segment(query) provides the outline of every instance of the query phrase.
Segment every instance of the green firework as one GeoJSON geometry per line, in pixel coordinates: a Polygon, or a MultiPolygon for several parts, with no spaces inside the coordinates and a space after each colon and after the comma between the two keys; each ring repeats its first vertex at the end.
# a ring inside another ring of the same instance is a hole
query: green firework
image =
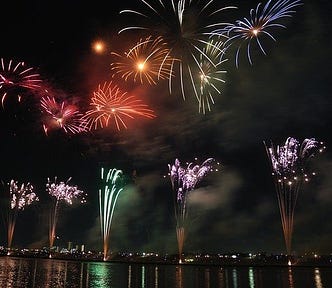
{"type": "Polygon", "coordinates": [[[109,169],[107,173],[105,172],[104,168],[101,168],[101,179],[103,182],[103,188],[99,190],[99,199],[100,219],[101,231],[103,242],[103,252],[104,260],[107,260],[108,256],[111,225],[115,207],[118,197],[123,190],[123,187],[121,187],[122,179],[122,170],[114,169],[109,169]]]}

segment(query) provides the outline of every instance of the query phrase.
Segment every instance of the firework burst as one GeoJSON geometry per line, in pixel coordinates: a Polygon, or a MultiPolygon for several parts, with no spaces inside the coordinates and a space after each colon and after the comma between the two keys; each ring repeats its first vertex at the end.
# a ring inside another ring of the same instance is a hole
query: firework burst
{"type": "Polygon", "coordinates": [[[80,203],[85,203],[86,201],[85,196],[87,195],[83,191],[78,189],[77,186],[73,186],[68,184],[71,180],[71,176],[66,182],[60,181],[62,182],[57,183],[57,176],[53,183],[48,177],[48,181],[46,185],[46,190],[49,194],[49,195],[55,199],[51,208],[50,216],[49,229],[49,238],[50,248],[54,247],[53,246],[56,234],[55,231],[58,217],[59,203],[64,202],[69,205],[73,205],[73,200],[79,200],[80,203]]]}
{"type": "Polygon", "coordinates": [[[318,142],[314,138],[306,139],[301,144],[295,138],[289,137],[283,146],[275,146],[271,141],[271,145],[269,146],[264,143],[268,157],[270,161],[273,177],[276,189],[282,225],[288,256],[291,252],[291,245],[293,230],[295,207],[300,189],[304,183],[309,181],[311,175],[315,175],[315,173],[308,174],[306,164],[309,158],[313,157],[318,152],[323,152],[325,148],[322,142],[318,142]]]}
{"type": "MultiPolygon", "coordinates": [[[[216,7],[216,1],[184,0],[172,1],[145,1],[141,1],[146,11],[126,10],[121,11],[120,14],[129,14],[133,18],[138,17],[139,21],[139,25],[135,26],[131,26],[121,29],[119,33],[129,30],[147,31],[151,34],[161,36],[168,45],[169,52],[165,56],[172,58],[170,73],[176,77],[169,77],[169,91],[172,93],[174,85],[179,85],[183,98],[185,99],[186,91],[188,89],[196,91],[195,87],[199,86],[200,79],[195,78],[196,69],[204,73],[201,69],[200,60],[201,54],[208,62],[214,63],[204,51],[204,47],[211,44],[210,38],[213,36],[213,30],[224,27],[229,24],[220,22],[220,16],[226,9],[237,8],[232,6],[222,7],[216,7]],[[172,79],[178,79],[176,82],[172,79]]],[[[221,49],[217,44],[214,49],[221,49]]],[[[161,65],[167,62],[163,61],[161,65]]]]}
{"type": "Polygon", "coordinates": [[[189,163],[186,168],[182,167],[178,158],[173,165],[168,164],[169,170],[170,179],[172,184],[173,192],[174,209],[176,222],[176,232],[178,244],[179,256],[181,257],[183,251],[183,247],[185,238],[185,228],[186,220],[188,215],[187,208],[187,200],[189,192],[195,189],[198,184],[209,172],[213,170],[214,160],[213,158],[208,158],[200,165],[189,163]]]}
{"type": "Polygon", "coordinates": [[[104,185],[102,189],[99,189],[99,207],[100,219],[101,231],[103,242],[103,252],[104,260],[108,260],[109,248],[110,234],[112,221],[117,200],[120,194],[124,190],[121,186],[122,171],[115,169],[110,169],[106,174],[104,168],[101,168],[101,179],[104,185]]]}
{"type": "Polygon", "coordinates": [[[39,74],[35,73],[34,68],[26,66],[25,62],[19,62],[15,63],[12,59],[8,61],[7,65],[5,59],[1,58],[0,83],[0,92],[2,96],[1,100],[3,108],[5,100],[10,93],[16,93],[19,103],[21,100],[22,93],[24,93],[28,90],[38,90],[42,81],[39,74]]]}
{"type": "Polygon", "coordinates": [[[23,184],[19,185],[17,180],[11,180],[9,184],[10,204],[10,209],[8,215],[8,248],[12,247],[11,246],[15,228],[16,220],[18,212],[24,210],[26,206],[30,205],[34,202],[40,200],[34,192],[34,188],[32,184],[28,182],[27,184],[23,184]]]}
{"type": "Polygon", "coordinates": [[[252,66],[251,49],[253,42],[257,45],[262,53],[266,55],[264,48],[260,39],[263,38],[269,38],[276,42],[276,40],[272,33],[275,28],[286,28],[286,26],[280,21],[289,17],[295,12],[294,7],[301,5],[301,0],[277,0],[274,4],[273,0],[269,0],[263,7],[260,2],[255,9],[250,9],[250,17],[242,20],[238,20],[233,24],[227,26],[219,30],[217,29],[213,32],[221,36],[225,36],[228,38],[224,44],[227,48],[235,43],[239,43],[235,57],[236,67],[239,67],[239,56],[242,45],[246,45],[246,53],[249,62],[252,66]]]}
{"type": "Polygon", "coordinates": [[[148,108],[147,104],[143,104],[141,100],[133,96],[128,95],[126,92],[122,92],[116,85],[111,82],[105,82],[103,86],[99,85],[97,91],[94,92],[90,104],[91,109],[89,110],[83,115],[82,119],[85,123],[83,127],[89,130],[94,130],[101,128],[109,127],[113,121],[119,131],[123,128],[127,129],[126,120],[133,119],[137,116],[145,117],[150,119],[155,117],[154,112],[148,108]]]}
{"type": "Polygon", "coordinates": [[[126,81],[130,79],[135,82],[139,82],[142,84],[147,83],[151,85],[156,84],[158,80],[166,79],[172,76],[170,69],[172,60],[169,55],[169,50],[161,37],[154,39],[150,36],[145,39],[141,39],[136,45],[123,55],[114,52],[110,53],[120,60],[111,64],[111,70],[114,71],[113,76],[120,75],[126,81]]]}
{"type": "Polygon", "coordinates": [[[199,63],[200,69],[198,73],[199,80],[194,82],[199,84],[199,88],[197,92],[195,89],[199,102],[199,111],[205,114],[206,110],[211,111],[211,105],[215,103],[214,99],[214,95],[221,95],[220,85],[225,83],[223,77],[227,71],[222,69],[223,64],[228,60],[226,59],[222,59],[223,55],[223,51],[220,47],[224,44],[222,42],[214,43],[212,40],[203,50],[205,55],[209,55],[208,59],[201,54],[199,63]],[[212,62],[208,61],[210,58],[212,62]]]}
{"type": "Polygon", "coordinates": [[[41,108],[43,113],[46,114],[46,120],[43,126],[45,134],[48,135],[48,130],[58,128],[63,129],[66,133],[70,133],[75,134],[80,132],[85,131],[84,126],[84,121],[82,119],[83,114],[79,110],[76,105],[71,104],[71,105],[66,104],[64,101],[60,103],[56,101],[54,97],[43,97],[40,101],[41,108]]]}

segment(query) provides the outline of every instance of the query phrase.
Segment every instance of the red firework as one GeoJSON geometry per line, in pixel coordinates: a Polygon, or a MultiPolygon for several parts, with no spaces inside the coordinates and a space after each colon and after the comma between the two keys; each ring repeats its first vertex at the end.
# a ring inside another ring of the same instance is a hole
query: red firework
{"type": "Polygon", "coordinates": [[[93,94],[90,104],[91,109],[86,112],[82,119],[85,123],[85,127],[89,130],[94,130],[101,128],[109,127],[113,121],[119,131],[123,128],[127,129],[126,120],[135,118],[135,116],[140,116],[148,118],[152,118],[156,117],[153,110],[149,109],[148,106],[139,99],[133,96],[128,95],[127,92],[122,92],[116,85],[111,82],[105,82],[103,85],[99,85],[97,90],[93,94]]]}

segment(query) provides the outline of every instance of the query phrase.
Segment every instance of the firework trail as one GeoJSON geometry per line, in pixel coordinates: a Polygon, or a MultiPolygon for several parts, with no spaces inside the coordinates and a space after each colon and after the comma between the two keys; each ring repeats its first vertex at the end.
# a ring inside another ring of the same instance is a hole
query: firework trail
{"type": "Polygon", "coordinates": [[[175,158],[175,163],[172,165],[168,164],[169,170],[170,179],[172,184],[173,194],[174,208],[176,223],[176,231],[178,246],[179,255],[180,259],[183,251],[183,247],[185,239],[185,228],[186,220],[188,215],[187,208],[187,200],[189,192],[195,189],[199,182],[213,169],[214,159],[212,158],[208,158],[200,165],[194,165],[193,163],[189,163],[186,168],[182,167],[179,160],[175,158]]]}
{"type": "Polygon", "coordinates": [[[105,82],[103,86],[99,85],[97,91],[94,92],[90,104],[91,109],[85,112],[81,120],[85,122],[84,129],[90,130],[94,130],[101,128],[109,127],[113,121],[119,131],[123,128],[127,129],[126,120],[133,119],[137,116],[145,117],[150,119],[156,117],[153,111],[149,109],[147,105],[143,104],[141,100],[133,96],[128,95],[126,92],[122,92],[116,85],[111,82],[105,82]]]}
{"type": "Polygon", "coordinates": [[[23,184],[19,185],[17,180],[11,180],[9,184],[10,204],[10,208],[8,214],[8,248],[11,248],[15,227],[17,216],[19,211],[23,211],[26,207],[30,205],[34,202],[40,200],[34,192],[33,193],[34,188],[32,184],[28,182],[27,184],[23,184]]]}
{"type": "MultiPolygon", "coordinates": [[[[318,142],[313,138],[305,139],[300,146],[299,141],[289,136],[283,146],[275,145],[271,142],[270,147],[264,143],[268,157],[270,161],[274,183],[276,188],[278,202],[286,248],[288,255],[290,255],[293,230],[295,207],[300,189],[304,183],[309,181],[310,176],[307,171],[306,164],[309,158],[313,157],[318,152],[322,152],[325,148],[322,142],[318,142]]],[[[315,173],[311,173],[311,175],[315,175],[315,173]]]]}
{"type": "Polygon", "coordinates": [[[83,191],[78,189],[77,186],[72,186],[68,184],[71,180],[71,176],[66,182],[60,181],[62,182],[57,183],[57,176],[53,183],[48,177],[48,181],[46,185],[46,191],[55,199],[51,207],[50,215],[49,228],[49,240],[50,248],[54,247],[53,246],[56,235],[55,231],[57,223],[59,206],[60,202],[64,202],[69,205],[72,205],[74,199],[78,199],[82,203],[86,202],[85,196],[87,195],[83,191]]]}
{"type": "Polygon", "coordinates": [[[170,77],[171,73],[170,71],[172,60],[169,55],[169,50],[166,44],[160,36],[154,39],[150,36],[145,39],[141,39],[136,45],[123,55],[114,52],[110,53],[120,60],[111,64],[111,70],[114,71],[113,77],[118,74],[126,81],[131,80],[134,82],[139,82],[142,84],[146,83],[151,85],[156,84],[158,80],[166,79],[170,77]]]}
{"type": "Polygon", "coordinates": [[[276,40],[272,33],[277,28],[286,28],[286,26],[280,22],[285,18],[289,18],[295,12],[294,8],[297,6],[302,5],[300,0],[278,0],[274,2],[270,0],[263,6],[260,2],[255,9],[250,9],[250,18],[245,18],[242,20],[238,20],[233,24],[229,25],[224,28],[214,30],[214,33],[220,36],[224,36],[228,39],[223,43],[227,50],[233,43],[239,43],[235,57],[236,67],[239,67],[239,56],[242,45],[246,45],[246,52],[248,61],[252,66],[251,47],[255,42],[263,54],[266,55],[266,53],[261,42],[260,38],[267,38],[276,41],[276,40]]]}
{"type": "Polygon", "coordinates": [[[39,74],[35,73],[33,68],[28,66],[23,62],[14,63],[13,60],[9,60],[8,65],[1,57],[0,78],[0,93],[2,94],[1,103],[4,108],[4,103],[7,96],[10,92],[17,94],[18,100],[20,103],[21,99],[21,94],[28,90],[37,90],[41,87],[40,85],[42,81],[39,74]]]}
{"type": "MultiPolygon", "coordinates": [[[[217,1],[207,0],[178,0],[180,1],[168,0],[150,1],[140,0],[146,10],[123,10],[119,13],[130,15],[132,20],[138,18],[139,24],[123,28],[117,33],[122,33],[129,30],[137,30],[143,32],[147,32],[151,35],[161,36],[168,46],[169,53],[165,55],[171,59],[170,75],[174,75],[176,77],[168,77],[169,81],[169,92],[172,93],[174,84],[179,87],[184,100],[186,97],[186,90],[195,95],[199,102],[199,98],[196,88],[200,86],[200,77],[195,77],[200,73],[204,73],[201,68],[200,61],[201,56],[212,65],[217,65],[204,51],[204,47],[208,45],[212,45],[210,39],[214,36],[213,30],[221,29],[230,24],[221,22],[223,11],[237,7],[232,6],[222,7],[217,6],[217,1]],[[177,79],[176,83],[173,78],[177,79]]],[[[215,49],[220,50],[220,45],[214,45],[215,49]]],[[[160,68],[160,72],[163,65],[168,61],[163,61],[160,68]]]]}
{"type": "Polygon", "coordinates": [[[115,169],[110,169],[106,174],[103,167],[101,170],[101,179],[103,182],[103,188],[99,190],[99,207],[100,219],[101,231],[103,243],[103,259],[106,260],[108,259],[109,247],[110,234],[112,221],[117,200],[120,194],[124,190],[121,186],[122,175],[122,171],[115,169]]]}
{"type": "Polygon", "coordinates": [[[76,105],[71,104],[67,104],[63,101],[60,103],[56,101],[54,97],[43,97],[40,101],[40,106],[41,104],[42,111],[46,116],[45,122],[43,126],[45,134],[48,135],[48,131],[54,128],[54,129],[58,128],[62,129],[67,133],[76,134],[85,131],[84,126],[84,122],[82,119],[83,114],[79,110],[76,105]]]}

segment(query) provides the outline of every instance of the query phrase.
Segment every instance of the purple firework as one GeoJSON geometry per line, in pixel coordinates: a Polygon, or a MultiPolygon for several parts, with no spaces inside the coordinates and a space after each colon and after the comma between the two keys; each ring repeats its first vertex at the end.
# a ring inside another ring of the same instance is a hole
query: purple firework
{"type": "Polygon", "coordinates": [[[187,217],[187,201],[188,193],[196,188],[198,184],[209,172],[213,170],[214,158],[209,158],[200,165],[189,163],[186,168],[182,167],[179,160],[175,158],[175,163],[172,165],[168,164],[169,169],[169,173],[172,185],[173,191],[174,209],[176,221],[176,229],[178,245],[179,252],[179,256],[181,257],[185,236],[185,221],[187,217]]]}
{"type": "MultiPolygon", "coordinates": [[[[271,142],[271,146],[268,146],[264,143],[268,157],[270,161],[272,173],[276,189],[279,208],[280,212],[283,231],[287,253],[291,254],[291,245],[293,230],[295,205],[297,201],[299,191],[303,183],[309,181],[309,174],[306,170],[306,164],[309,158],[313,157],[318,152],[323,152],[325,148],[322,142],[317,141],[314,138],[306,139],[301,144],[296,138],[289,137],[282,146],[276,146],[271,142]]],[[[315,172],[310,174],[315,175],[315,172]]]]}
{"type": "Polygon", "coordinates": [[[278,181],[285,180],[299,179],[301,177],[306,181],[308,181],[308,175],[305,169],[306,163],[308,159],[312,157],[318,152],[323,152],[325,148],[324,144],[314,139],[315,138],[306,139],[301,143],[296,139],[289,136],[286,140],[284,145],[280,146],[278,145],[276,146],[271,142],[270,148],[266,146],[267,152],[271,163],[273,174],[277,179],[278,181]]]}
{"type": "Polygon", "coordinates": [[[25,209],[25,207],[30,205],[34,202],[40,200],[34,192],[34,186],[30,183],[18,185],[18,181],[12,179],[9,184],[10,202],[10,209],[8,213],[8,236],[7,234],[8,240],[8,248],[11,248],[12,240],[13,238],[18,211],[21,211],[25,209]]]}

